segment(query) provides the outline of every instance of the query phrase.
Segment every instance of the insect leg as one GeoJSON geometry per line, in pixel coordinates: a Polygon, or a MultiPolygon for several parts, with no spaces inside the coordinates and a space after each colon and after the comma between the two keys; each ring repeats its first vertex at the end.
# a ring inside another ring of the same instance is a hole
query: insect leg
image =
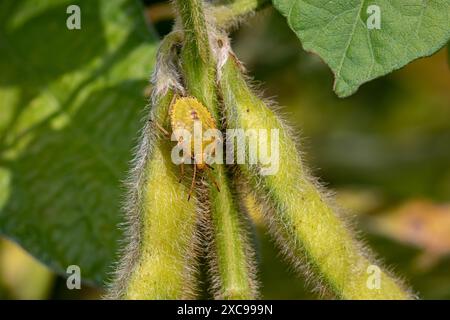
{"type": "MultiPolygon", "coordinates": [[[[216,180],[209,170],[206,170],[210,179],[212,180],[216,187],[218,191],[219,193],[220,191],[220,189],[218,184],[216,180]]],[[[209,166],[207,167],[210,168],[212,171],[213,169],[213,168],[209,166]]]]}
{"type": "MultiPolygon", "coordinates": [[[[154,121],[155,124],[158,129],[168,138],[170,139],[171,136],[169,132],[162,127],[157,121],[154,121]]],[[[172,106],[178,95],[174,94],[169,105],[169,110],[171,110],[172,106]]],[[[148,121],[153,122],[153,120],[152,120],[151,119],[148,121]]]]}
{"type": "Polygon", "coordinates": [[[170,136],[169,132],[162,127],[158,122],[155,122],[156,127],[168,138],[170,138],[170,136]]]}
{"type": "Polygon", "coordinates": [[[181,183],[184,176],[184,160],[180,165],[180,169],[181,171],[179,179],[179,183],[181,183]]]}
{"type": "Polygon", "coordinates": [[[188,196],[188,201],[190,200],[193,189],[195,184],[196,172],[196,165],[194,164],[193,172],[193,176],[191,185],[188,196]]]}

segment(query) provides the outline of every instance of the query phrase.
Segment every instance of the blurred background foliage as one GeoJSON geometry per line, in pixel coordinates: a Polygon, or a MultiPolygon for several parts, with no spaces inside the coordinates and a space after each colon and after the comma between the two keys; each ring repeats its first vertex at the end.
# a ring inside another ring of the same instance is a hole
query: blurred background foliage
{"type": "MultiPolygon", "coordinates": [[[[329,69],[315,56],[302,51],[301,45],[282,17],[273,9],[267,8],[232,34],[234,51],[245,63],[257,86],[262,88],[266,97],[276,97],[286,118],[300,133],[306,163],[327,187],[335,191],[337,203],[354,222],[355,228],[382,261],[403,278],[425,299],[450,299],[450,72],[445,48],[431,57],[418,60],[387,76],[364,85],[350,98],[338,99],[332,90],[333,76],[329,69]]],[[[66,290],[64,277],[53,273],[11,241],[4,239],[0,243],[0,298],[21,299],[75,298],[90,299],[101,297],[102,291],[83,283],[83,290],[66,290]]],[[[304,279],[294,276],[288,265],[281,260],[262,226],[256,221],[258,255],[263,297],[269,299],[296,299],[315,298],[304,279]]],[[[146,14],[161,37],[170,30],[173,22],[170,7],[160,1],[146,1],[147,7],[146,14]]]]}

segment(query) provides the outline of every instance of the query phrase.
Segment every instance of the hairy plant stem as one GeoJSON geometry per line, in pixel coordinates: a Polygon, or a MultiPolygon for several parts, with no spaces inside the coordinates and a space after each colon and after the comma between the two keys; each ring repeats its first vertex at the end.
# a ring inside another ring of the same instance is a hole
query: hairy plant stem
{"type": "Polygon", "coordinates": [[[210,12],[214,18],[216,24],[221,28],[226,29],[235,25],[241,20],[248,15],[252,14],[256,11],[265,7],[270,4],[270,0],[236,0],[232,1],[228,0],[223,0],[208,8],[210,12]]]}
{"type": "Polygon", "coordinates": [[[223,67],[220,83],[224,106],[224,114],[229,128],[256,129],[279,129],[279,169],[276,174],[264,176],[260,174],[261,164],[249,166],[248,162],[239,166],[242,177],[247,180],[257,200],[252,202],[259,205],[271,232],[282,251],[294,266],[311,275],[318,285],[317,289],[323,293],[330,293],[335,297],[345,299],[407,299],[413,297],[397,280],[377,266],[368,253],[354,238],[348,227],[339,217],[318,186],[309,175],[302,163],[296,144],[287,128],[274,112],[258,97],[254,93],[247,83],[240,64],[232,54],[223,67]],[[379,288],[376,282],[370,282],[379,278],[379,288]]]}
{"type": "MultiPolygon", "coordinates": [[[[233,194],[233,186],[223,165],[216,165],[213,174],[221,190],[217,191],[214,185],[207,186],[208,202],[205,215],[205,231],[210,241],[207,254],[210,264],[210,270],[215,298],[228,299],[254,299],[257,294],[257,287],[255,279],[255,269],[253,265],[253,254],[248,242],[245,227],[235,198],[233,194]]],[[[209,40],[208,27],[204,15],[202,1],[198,0],[176,0],[184,33],[183,46],[181,52],[181,63],[187,94],[194,96],[206,106],[215,119],[220,124],[219,117],[216,86],[216,62],[212,54],[209,40]]]]}

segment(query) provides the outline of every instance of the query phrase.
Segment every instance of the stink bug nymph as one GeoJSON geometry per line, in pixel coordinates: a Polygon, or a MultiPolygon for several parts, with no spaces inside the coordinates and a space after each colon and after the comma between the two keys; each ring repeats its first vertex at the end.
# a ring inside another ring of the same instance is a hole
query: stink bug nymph
{"type": "MultiPolygon", "coordinates": [[[[194,136],[195,126],[201,126],[201,131],[206,131],[210,129],[217,130],[216,122],[206,107],[194,97],[180,97],[174,96],[169,109],[169,114],[171,129],[174,132],[185,130],[190,136],[194,136]]],[[[215,153],[215,148],[207,150],[206,146],[211,144],[216,145],[213,137],[209,140],[202,139],[198,147],[195,147],[195,137],[190,141],[184,141],[183,136],[179,136],[176,143],[180,146],[189,142],[191,144],[186,146],[189,151],[190,156],[193,161],[193,175],[188,197],[189,202],[195,183],[197,170],[214,169],[207,163],[207,159],[215,153]]],[[[184,173],[184,160],[180,164],[181,173],[179,181],[181,183],[184,173]]],[[[167,136],[171,136],[168,132],[158,124],[155,125],[167,136]]],[[[220,191],[219,187],[212,175],[207,171],[218,190],[220,191]]]]}

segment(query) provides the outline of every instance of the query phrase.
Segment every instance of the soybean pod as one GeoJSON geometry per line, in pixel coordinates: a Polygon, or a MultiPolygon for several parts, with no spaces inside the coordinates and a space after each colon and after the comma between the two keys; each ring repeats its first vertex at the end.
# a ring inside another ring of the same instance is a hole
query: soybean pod
{"type": "Polygon", "coordinates": [[[328,197],[310,175],[302,162],[297,145],[288,127],[249,86],[241,64],[232,52],[221,70],[220,86],[223,103],[223,113],[228,128],[277,130],[279,151],[278,170],[273,174],[262,174],[263,163],[251,164],[247,161],[238,165],[240,178],[246,180],[255,199],[254,203],[258,204],[271,233],[283,253],[296,269],[304,272],[316,285],[315,289],[321,293],[342,299],[407,299],[415,297],[404,288],[403,284],[380,266],[364,246],[356,240],[347,223],[337,213],[328,197]],[[371,274],[374,269],[379,274],[371,274]]]}

